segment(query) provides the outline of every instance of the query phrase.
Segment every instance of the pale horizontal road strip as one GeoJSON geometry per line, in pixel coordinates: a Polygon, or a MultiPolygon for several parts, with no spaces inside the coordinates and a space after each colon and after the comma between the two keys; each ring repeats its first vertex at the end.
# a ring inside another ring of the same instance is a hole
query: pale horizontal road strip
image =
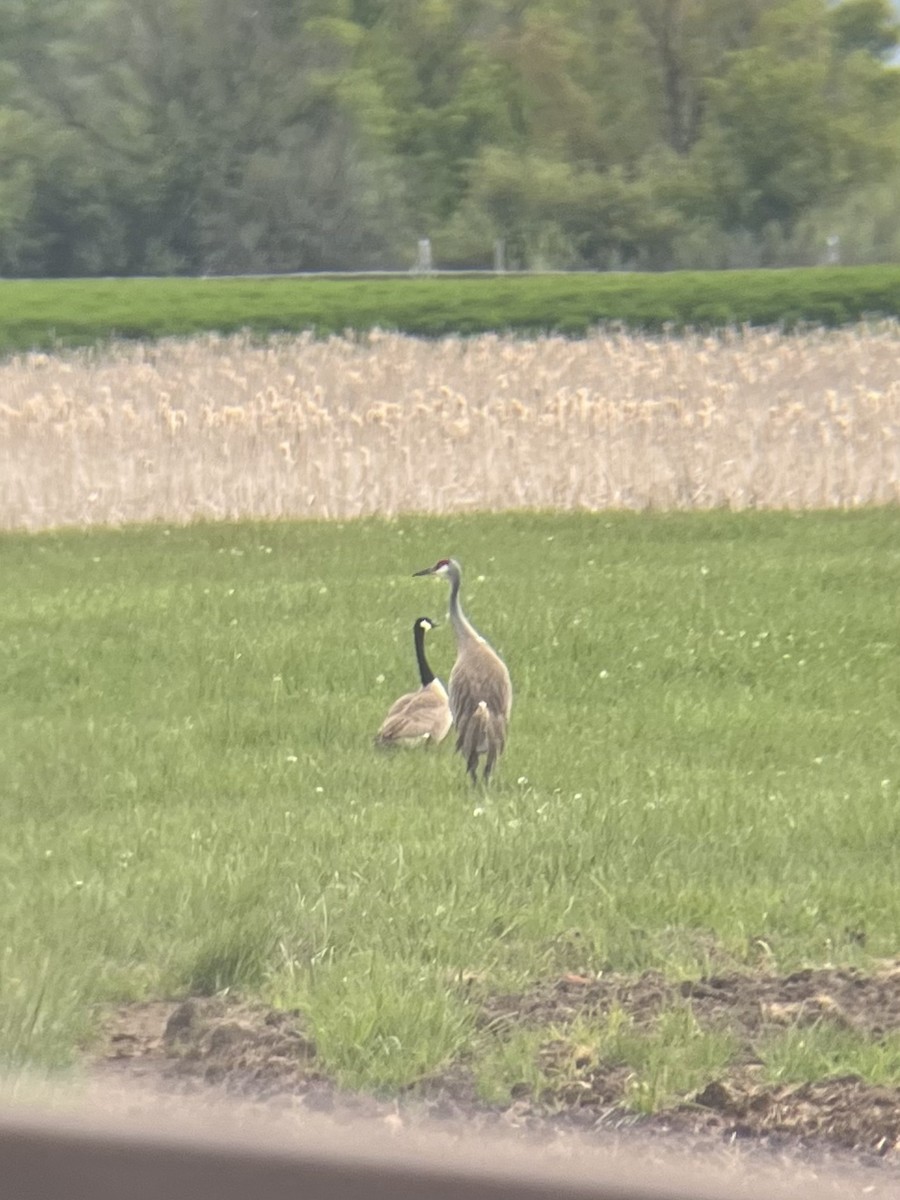
{"type": "Polygon", "coordinates": [[[418,1128],[398,1137],[387,1122],[338,1123],[315,1113],[288,1131],[276,1112],[270,1125],[258,1108],[249,1130],[240,1105],[198,1115],[181,1101],[158,1102],[159,1114],[125,1109],[118,1115],[100,1110],[76,1112],[32,1105],[0,1106],[0,1193],[11,1200],[224,1200],[492,1200],[730,1200],[765,1197],[775,1200],[819,1200],[829,1191],[824,1178],[801,1181],[789,1168],[781,1180],[773,1170],[741,1172],[733,1165],[724,1170],[698,1157],[677,1156],[668,1161],[658,1145],[649,1145],[644,1156],[636,1139],[632,1155],[595,1148],[553,1155],[539,1145],[475,1135],[450,1137],[418,1128]]]}

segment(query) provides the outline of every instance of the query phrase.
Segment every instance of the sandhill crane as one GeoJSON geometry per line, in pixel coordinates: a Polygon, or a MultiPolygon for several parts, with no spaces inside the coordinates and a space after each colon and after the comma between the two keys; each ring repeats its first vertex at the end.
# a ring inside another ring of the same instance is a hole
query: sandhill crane
{"type": "Polygon", "coordinates": [[[509,673],[503,661],[474,628],[463,613],[459,599],[462,567],[452,558],[439,560],[434,566],[415,573],[416,576],[433,575],[448,579],[450,586],[449,612],[457,644],[457,656],[449,678],[449,703],[453,721],[457,729],[457,748],[466,760],[467,770],[473,782],[477,782],[479,756],[486,755],[482,779],[487,782],[497,759],[504,749],[512,701],[512,688],[509,673]]]}
{"type": "Polygon", "coordinates": [[[447,691],[431,670],[425,655],[424,643],[426,632],[436,626],[428,617],[419,617],[413,625],[414,645],[422,685],[417,691],[403,695],[392,705],[375,738],[375,745],[383,747],[414,744],[419,742],[438,743],[446,736],[452,723],[447,691]]]}

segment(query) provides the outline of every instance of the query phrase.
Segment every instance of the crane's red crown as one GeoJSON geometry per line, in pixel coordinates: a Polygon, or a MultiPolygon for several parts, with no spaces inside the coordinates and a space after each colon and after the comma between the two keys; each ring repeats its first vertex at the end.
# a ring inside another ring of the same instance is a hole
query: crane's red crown
{"type": "Polygon", "coordinates": [[[445,577],[447,569],[451,567],[453,560],[444,558],[440,560],[431,567],[415,572],[414,576],[434,575],[440,573],[445,577]]]}

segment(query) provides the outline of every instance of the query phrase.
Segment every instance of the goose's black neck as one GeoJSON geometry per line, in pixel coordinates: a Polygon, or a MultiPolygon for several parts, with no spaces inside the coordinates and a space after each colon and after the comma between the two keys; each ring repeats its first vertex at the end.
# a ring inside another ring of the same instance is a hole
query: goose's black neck
{"type": "Polygon", "coordinates": [[[426,629],[421,622],[417,621],[414,627],[414,637],[416,654],[422,686],[426,687],[434,681],[435,677],[426,659],[424,646],[426,629]]]}

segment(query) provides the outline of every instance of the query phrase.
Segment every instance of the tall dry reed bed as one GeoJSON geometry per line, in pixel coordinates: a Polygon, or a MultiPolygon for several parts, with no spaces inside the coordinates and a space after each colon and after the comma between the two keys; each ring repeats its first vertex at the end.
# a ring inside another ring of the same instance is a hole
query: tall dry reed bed
{"type": "Polygon", "coordinates": [[[12,528],[167,519],[258,517],[326,517],[524,507],[585,508],[824,507],[891,502],[900,498],[900,325],[894,322],[847,330],[786,335],[771,331],[732,331],[724,335],[661,338],[603,332],[579,341],[550,336],[527,341],[493,335],[431,342],[380,332],[361,339],[286,337],[259,344],[241,336],[118,346],[100,351],[25,355],[0,363],[0,526],[12,528]]]}

